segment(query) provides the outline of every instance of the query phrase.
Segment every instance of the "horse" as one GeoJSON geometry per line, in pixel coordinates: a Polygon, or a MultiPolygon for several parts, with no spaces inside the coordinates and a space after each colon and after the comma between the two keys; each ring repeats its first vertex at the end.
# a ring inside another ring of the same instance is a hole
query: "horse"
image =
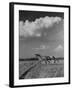
{"type": "Polygon", "coordinates": [[[39,61],[45,61],[45,64],[47,64],[47,58],[44,56],[39,55],[41,54],[35,54],[36,58],[38,58],[39,61]]]}

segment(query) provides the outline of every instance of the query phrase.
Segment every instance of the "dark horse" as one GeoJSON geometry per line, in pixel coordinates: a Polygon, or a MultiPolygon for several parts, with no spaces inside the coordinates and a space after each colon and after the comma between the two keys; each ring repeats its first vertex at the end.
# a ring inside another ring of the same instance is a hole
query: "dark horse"
{"type": "Polygon", "coordinates": [[[39,54],[35,54],[36,58],[37,58],[41,61],[45,61],[46,65],[48,63],[46,62],[51,63],[51,60],[54,60],[54,63],[56,63],[56,59],[53,55],[52,58],[50,56],[46,56],[44,57],[39,54]]]}
{"type": "Polygon", "coordinates": [[[48,61],[49,64],[51,60],[50,56],[42,56],[39,54],[35,54],[36,58],[37,58],[41,61],[45,61],[46,65],[48,61]]]}
{"type": "Polygon", "coordinates": [[[39,54],[35,54],[35,55],[38,59],[40,61],[45,61],[45,64],[47,64],[47,60],[46,57],[44,57],[39,54]]]}

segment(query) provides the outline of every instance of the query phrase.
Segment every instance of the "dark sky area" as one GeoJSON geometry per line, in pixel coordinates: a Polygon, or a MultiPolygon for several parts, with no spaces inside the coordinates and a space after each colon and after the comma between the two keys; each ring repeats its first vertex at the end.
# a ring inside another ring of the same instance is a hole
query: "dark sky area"
{"type": "Polygon", "coordinates": [[[47,12],[35,11],[24,11],[20,10],[19,13],[19,21],[25,21],[26,20],[33,21],[37,18],[48,16],[53,17],[51,16],[55,17],[56,16],[64,18],[64,13],[58,12],[47,12]]]}

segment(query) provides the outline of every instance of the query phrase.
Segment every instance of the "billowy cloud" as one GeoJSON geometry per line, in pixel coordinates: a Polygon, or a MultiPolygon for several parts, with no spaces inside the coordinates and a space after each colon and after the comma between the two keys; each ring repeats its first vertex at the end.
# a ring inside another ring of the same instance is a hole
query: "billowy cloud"
{"type": "Polygon", "coordinates": [[[55,49],[54,51],[60,51],[64,50],[63,46],[62,45],[58,45],[55,49]]]}
{"type": "Polygon", "coordinates": [[[41,32],[42,28],[47,28],[48,30],[48,28],[53,26],[56,22],[57,25],[62,19],[61,17],[52,17],[47,16],[39,18],[34,21],[32,21],[26,20],[25,22],[21,21],[19,23],[19,32],[20,36],[29,37],[29,36],[33,37],[33,36],[37,37],[41,37],[41,32]]]}
{"type": "Polygon", "coordinates": [[[45,50],[51,48],[49,46],[45,45],[40,45],[40,47],[38,48],[31,48],[36,51],[41,50],[45,50]]]}

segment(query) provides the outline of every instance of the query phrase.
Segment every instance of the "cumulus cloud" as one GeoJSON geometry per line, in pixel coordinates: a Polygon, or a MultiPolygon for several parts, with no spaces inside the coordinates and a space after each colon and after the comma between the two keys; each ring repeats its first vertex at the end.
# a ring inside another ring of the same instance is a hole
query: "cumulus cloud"
{"type": "Polygon", "coordinates": [[[55,51],[60,51],[64,50],[63,46],[62,45],[58,45],[55,49],[55,51]]]}
{"type": "Polygon", "coordinates": [[[40,50],[44,50],[49,49],[49,46],[45,45],[40,45],[40,47],[38,48],[31,48],[36,51],[40,50]]]}
{"type": "Polygon", "coordinates": [[[21,21],[19,23],[19,28],[20,36],[29,37],[27,36],[32,36],[41,37],[41,29],[43,28],[47,28],[48,30],[48,28],[53,26],[56,22],[57,25],[62,19],[61,17],[54,17],[44,16],[46,17],[42,17],[35,20],[36,21],[32,21],[26,20],[25,22],[21,21]]]}

